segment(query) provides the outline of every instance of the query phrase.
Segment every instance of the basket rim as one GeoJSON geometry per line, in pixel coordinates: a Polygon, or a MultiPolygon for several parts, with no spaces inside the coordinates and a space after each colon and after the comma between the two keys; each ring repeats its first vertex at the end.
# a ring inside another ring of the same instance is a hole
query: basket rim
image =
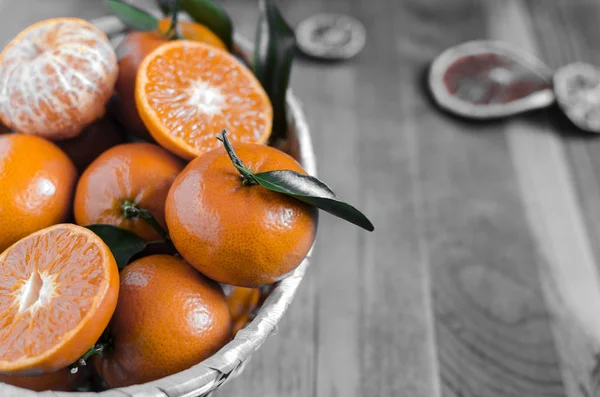
{"type": "MultiPolygon", "coordinates": [[[[209,392],[239,374],[251,356],[276,329],[277,325],[289,307],[308,267],[315,244],[299,266],[284,279],[277,283],[259,310],[255,318],[235,335],[233,339],[216,353],[205,360],[181,372],[147,383],[97,392],[57,392],[53,391],[37,392],[6,384],[0,383],[0,390],[8,397],[93,397],[195,397],[209,392]]],[[[291,117],[291,123],[295,128],[298,141],[300,162],[308,174],[316,176],[317,169],[313,146],[309,128],[301,103],[294,95],[291,89],[287,90],[286,101],[291,117]]],[[[242,35],[234,33],[234,42],[244,51],[252,51],[253,43],[242,35]]]]}

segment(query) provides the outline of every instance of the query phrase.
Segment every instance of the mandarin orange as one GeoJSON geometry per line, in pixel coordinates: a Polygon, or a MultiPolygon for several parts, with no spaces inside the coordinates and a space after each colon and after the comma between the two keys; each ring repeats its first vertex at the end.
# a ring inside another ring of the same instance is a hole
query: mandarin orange
{"type": "Polygon", "coordinates": [[[14,38],[4,49],[0,55],[0,118],[5,125],[22,133],[42,136],[51,139],[64,139],[73,137],[79,134],[85,126],[101,117],[105,111],[105,105],[112,94],[118,71],[116,56],[105,34],[85,20],[74,18],[54,18],[31,25],[14,38]]]}
{"type": "MultiPolygon", "coordinates": [[[[115,88],[118,95],[117,103],[113,109],[121,122],[134,134],[145,139],[152,139],[138,113],[135,102],[135,83],[138,69],[144,57],[159,46],[169,41],[159,33],[168,31],[170,24],[170,19],[159,20],[159,32],[130,32],[117,49],[117,53],[119,69],[119,74],[115,88]]],[[[178,25],[179,35],[189,40],[203,42],[216,48],[227,49],[222,41],[211,31],[202,25],[187,21],[180,21],[178,25]]]]}
{"type": "Polygon", "coordinates": [[[20,240],[0,254],[0,373],[19,375],[36,375],[59,370],[78,360],[98,339],[105,329],[116,307],[119,287],[119,277],[117,265],[110,250],[100,238],[88,229],[73,224],[60,224],[39,231],[20,240]]]}
{"type": "Polygon", "coordinates": [[[80,173],[84,171],[86,167],[102,153],[112,147],[125,142],[125,136],[120,130],[115,123],[105,117],[87,126],[79,136],[69,139],[55,142],[71,159],[80,173]]]}
{"type": "MultiPolygon", "coordinates": [[[[252,287],[276,282],[296,268],[306,256],[315,238],[318,214],[316,208],[291,197],[268,190],[258,185],[242,185],[242,180],[223,147],[204,154],[189,163],[172,185],[166,201],[166,220],[174,245],[185,260],[208,277],[220,282],[237,286],[252,287]]],[[[240,159],[254,172],[260,172],[285,169],[304,172],[299,164],[290,156],[272,147],[255,144],[240,143],[233,145],[240,159]]]]}
{"type": "Polygon", "coordinates": [[[120,293],[117,308],[109,327],[109,333],[114,339],[114,348],[95,358],[94,364],[98,372],[110,387],[120,387],[152,381],[184,370],[211,356],[231,339],[231,319],[223,291],[219,285],[203,276],[181,259],[166,255],[154,255],[135,260],[122,271],[120,293]]]}
{"type": "Polygon", "coordinates": [[[99,224],[108,224],[120,227],[131,231],[148,241],[160,239],[158,233],[142,218],[127,218],[122,208],[124,202],[130,202],[151,212],[161,226],[165,227],[164,208],[166,197],[170,186],[184,166],[182,161],[157,145],[149,143],[138,142],[118,145],[101,154],[83,173],[77,185],[74,203],[74,212],[76,223],[80,225],[99,224]]]}
{"type": "Polygon", "coordinates": [[[72,374],[68,368],[64,368],[58,371],[32,376],[13,376],[0,374],[0,382],[26,389],[34,391],[44,391],[48,390],[57,391],[75,391],[77,387],[81,384],[85,377],[84,372],[80,370],[76,374],[72,374]]]}
{"type": "Polygon", "coordinates": [[[145,57],[139,68],[136,81],[136,102],[138,111],[146,127],[157,142],[172,152],[185,159],[191,159],[218,146],[218,142],[214,138],[224,127],[229,131],[230,139],[235,142],[266,143],[271,132],[273,112],[269,98],[254,74],[231,54],[202,43],[183,40],[178,40],[160,46],[145,57]]]}
{"type": "Polygon", "coordinates": [[[17,134],[0,135],[0,184],[3,188],[0,192],[0,217],[1,221],[0,234],[0,252],[23,237],[31,233],[54,224],[62,222],[68,217],[77,176],[76,170],[70,159],[54,144],[40,137],[17,134]]]}
{"type": "Polygon", "coordinates": [[[260,301],[261,297],[260,289],[256,288],[246,288],[233,286],[230,292],[227,296],[227,300],[233,322],[233,333],[234,335],[240,330],[245,327],[248,322],[252,317],[260,301]]]}
{"type": "MultiPolygon", "coordinates": [[[[220,38],[208,28],[201,24],[191,21],[179,20],[177,26],[177,36],[182,39],[200,42],[223,50],[227,50],[226,46],[220,38]]],[[[158,32],[167,32],[171,24],[171,18],[162,18],[158,24],[158,32]]]]}

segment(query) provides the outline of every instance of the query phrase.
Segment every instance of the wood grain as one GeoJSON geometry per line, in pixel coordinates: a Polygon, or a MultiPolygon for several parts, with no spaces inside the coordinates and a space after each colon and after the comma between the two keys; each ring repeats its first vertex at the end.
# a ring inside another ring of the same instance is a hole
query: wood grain
{"type": "MultiPolygon", "coordinates": [[[[510,131],[505,124],[484,123],[476,124],[443,118],[424,102],[417,119],[420,177],[422,191],[426,244],[432,270],[437,343],[443,396],[559,396],[565,393],[548,312],[543,296],[537,263],[537,248],[527,223],[508,143],[510,131]]],[[[432,15],[431,20],[413,29],[427,31],[431,24],[442,32],[452,32],[435,38],[439,51],[451,45],[488,36],[487,9],[483,2],[465,1],[452,3],[453,9],[437,10],[441,3],[432,1],[418,7],[422,15],[432,15]]],[[[420,99],[417,93],[412,101],[417,108],[420,99]]]]}
{"type": "MultiPolygon", "coordinates": [[[[566,394],[570,396],[593,395],[595,387],[592,374],[595,364],[594,356],[600,346],[600,291],[593,247],[578,196],[573,175],[579,167],[571,167],[566,150],[571,141],[568,136],[556,134],[558,125],[550,118],[538,118],[526,123],[511,123],[510,143],[518,178],[521,182],[521,193],[527,208],[530,227],[538,244],[540,257],[539,262],[545,297],[554,320],[552,325],[558,350],[561,357],[561,367],[566,394]]],[[[548,24],[548,19],[537,13],[530,14],[521,1],[511,1],[506,8],[491,7],[490,27],[494,38],[502,39],[533,53],[539,53],[537,37],[532,33],[537,22],[543,26],[548,24]],[[532,20],[529,15],[536,15],[532,20]]],[[[546,113],[556,111],[555,107],[546,113]]]]}

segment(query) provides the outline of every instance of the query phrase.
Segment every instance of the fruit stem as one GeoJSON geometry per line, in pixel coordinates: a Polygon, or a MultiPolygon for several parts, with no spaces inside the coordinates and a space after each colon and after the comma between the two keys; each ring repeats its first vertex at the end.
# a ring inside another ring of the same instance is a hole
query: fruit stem
{"type": "Polygon", "coordinates": [[[69,369],[72,374],[76,374],[79,370],[79,368],[87,365],[87,361],[92,357],[101,354],[110,348],[112,348],[113,344],[112,339],[107,341],[101,341],[97,343],[88,350],[84,355],[79,358],[76,362],[69,365],[69,369]]]}
{"type": "Polygon", "coordinates": [[[171,10],[171,23],[169,28],[165,35],[166,39],[169,40],[178,38],[177,30],[178,20],[178,16],[180,7],[179,0],[172,0],[173,6],[171,10]]]}
{"type": "Polygon", "coordinates": [[[151,212],[143,208],[141,208],[135,203],[126,200],[121,206],[125,219],[137,218],[138,217],[142,219],[147,223],[159,234],[162,239],[162,241],[174,250],[176,250],[170,237],[163,227],[159,224],[151,213],[151,212]]]}
{"type": "Polygon", "coordinates": [[[254,176],[254,174],[251,170],[246,167],[236,154],[229,139],[228,140],[226,128],[224,129],[217,135],[216,139],[220,141],[224,144],[225,149],[233,164],[240,174],[242,178],[242,185],[253,185],[258,183],[254,176]]]}

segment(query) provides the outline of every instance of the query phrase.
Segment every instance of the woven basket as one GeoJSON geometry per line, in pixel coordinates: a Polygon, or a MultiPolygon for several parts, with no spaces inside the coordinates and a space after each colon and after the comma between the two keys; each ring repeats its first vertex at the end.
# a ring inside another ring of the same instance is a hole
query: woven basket
{"type": "MultiPolygon", "coordinates": [[[[238,332],[233,340],[211,357],[188,369],[168,377],[144,384],[98,392],[35,392],[0,383],[0,397],[90,397],[94,396],[111,397],[205,397],[225,382],[240,374],[252,355],[265,341],[268,336],[275,331],[279,322],[289,306],[309,264],[312,249],[299,267],[283,280],[276,284],[262,305],[254,319],[243,329],[238,332]]],[[[286,98],[290,116],[288,152],[299,161],[309,174],[316,175],[316,163],[309,128],[300,103],[289,89],[286,98]]],[[[119,41],[116,36],[125,29],[115,18],[103,19],[93,22],[107,33],[114,43],[119,41]]],[[[238,54],[246,58],[253,45],[243,37],[236,35],[235,40],[238,54]]]]}

